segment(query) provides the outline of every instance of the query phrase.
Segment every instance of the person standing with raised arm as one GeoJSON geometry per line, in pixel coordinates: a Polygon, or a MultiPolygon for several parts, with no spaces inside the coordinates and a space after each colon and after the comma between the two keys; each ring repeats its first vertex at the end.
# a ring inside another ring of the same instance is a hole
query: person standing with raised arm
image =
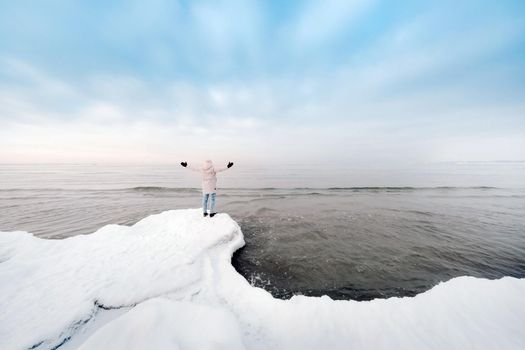
{"type": "Polygon", "coordinates": [[[202,203],[203,211],[203,215],[205,218],[208,214],[208,203],[210,202],[209,216],[212,217],[216,214],[215,210],[216,196],[216,188],[217,180],[216,173],[223,171],[233,166],[234,162],[229,162],[227,166],[219,167],[214,166],[211,160],[206,160],[202,166],[189,165],[186,161],[180,163],[183,167],[187,167],[192,170],[198,172],[202,173],[202,186],[203,198],[202,203]]]}

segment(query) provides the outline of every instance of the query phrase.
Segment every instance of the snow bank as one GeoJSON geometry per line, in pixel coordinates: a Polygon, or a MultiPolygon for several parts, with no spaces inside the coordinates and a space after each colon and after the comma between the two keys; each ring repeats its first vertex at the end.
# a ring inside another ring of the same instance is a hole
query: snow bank
{"type": "Polygon", "coordinates": [[[243,349],[241,330],[233,314],[224,308],[208,306],[187,301],[173,301],[163,298],[155,298],[139,304],[126,314],[100,329],[96,335],[88,339],[79,349],[125,349],[129,350],[156,349],[217,349],[232,350],[243,349]]]}
{"type": "Polygon", "coordinates": [[[0,232],[0,349],[50,349],[54,348],[107,349],[451,349],[525,349],[525,280],[508,277],[492,281],[467,277],[453,279],[413,298],[393,298],[366,302],[334,301],[327,297],[317,298],[298,296],[286,301],[275,299],[266,291],[251,286],[230,264],[231,254],[245,243],[240,228],[227,214],[220,214],[212,219],[203,217],[199,210],[190,209],[165,212],[145,218],[132,227],[109,225],[90,235],[74,237],[62,240],[42,240],[23,232],[0,232]],[[108,308],[122,311],[111,317],[103,317],[108,308]]]}

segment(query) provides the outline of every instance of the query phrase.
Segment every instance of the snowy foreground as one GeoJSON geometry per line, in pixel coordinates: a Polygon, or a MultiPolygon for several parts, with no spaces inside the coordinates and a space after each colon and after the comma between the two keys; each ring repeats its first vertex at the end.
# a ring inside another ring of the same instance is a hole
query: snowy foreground
{"type": "Polygon", "coordinates": [[[468,277],[453,279],[413,298],[393,298],[366,302],[334,301],[327,297],[318,298],[298,296],[286,301],[273,298],[268,292],[251,286],[230,264],[232,253],[245,244],[238,224],[225,214],[220,214],[213,219],[201,217],[200,209],[170,211],[148,217],[131,227],[114,225],[104,227],[93,234],[60,240],[38,239],[25,232],[0,232],[0,349],[165,349],[488,349],[525,349],[525,279],[505,278],[493,281],[468,277]]]}

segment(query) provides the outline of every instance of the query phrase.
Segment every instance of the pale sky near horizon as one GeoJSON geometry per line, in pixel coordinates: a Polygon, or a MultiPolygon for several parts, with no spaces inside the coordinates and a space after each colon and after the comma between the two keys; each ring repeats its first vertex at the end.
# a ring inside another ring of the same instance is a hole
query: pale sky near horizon
{"type": "Polygon", "coordinates": [[[525,2],[521,1],[307,1],[154,1],[39,1],[0,1],[0,163],[62,162],[159,163],[210,158],[255,163],[407,164],[415,162],[525,160],[525,2]]]}

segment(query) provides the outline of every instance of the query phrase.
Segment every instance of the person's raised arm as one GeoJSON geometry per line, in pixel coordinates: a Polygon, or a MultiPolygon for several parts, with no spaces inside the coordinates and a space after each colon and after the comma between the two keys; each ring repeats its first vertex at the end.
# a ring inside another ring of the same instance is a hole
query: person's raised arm
{"type": "Polygon", "coordinates": [[[232,162],[230,162],[226,165],[228,166],[220,167],[215,168],[215,172],[221,172],[226,170],[234,165],[234,163],[232,162]]]}
{"type": "Polygon", "coordinates": [[[185,161],[180,163],[181,165],[181,166],[189,168],[190,170],[200,172],[201,170],[202,169],[198,166],[194,166],[196,165],[189,164],[185,161]]]}

